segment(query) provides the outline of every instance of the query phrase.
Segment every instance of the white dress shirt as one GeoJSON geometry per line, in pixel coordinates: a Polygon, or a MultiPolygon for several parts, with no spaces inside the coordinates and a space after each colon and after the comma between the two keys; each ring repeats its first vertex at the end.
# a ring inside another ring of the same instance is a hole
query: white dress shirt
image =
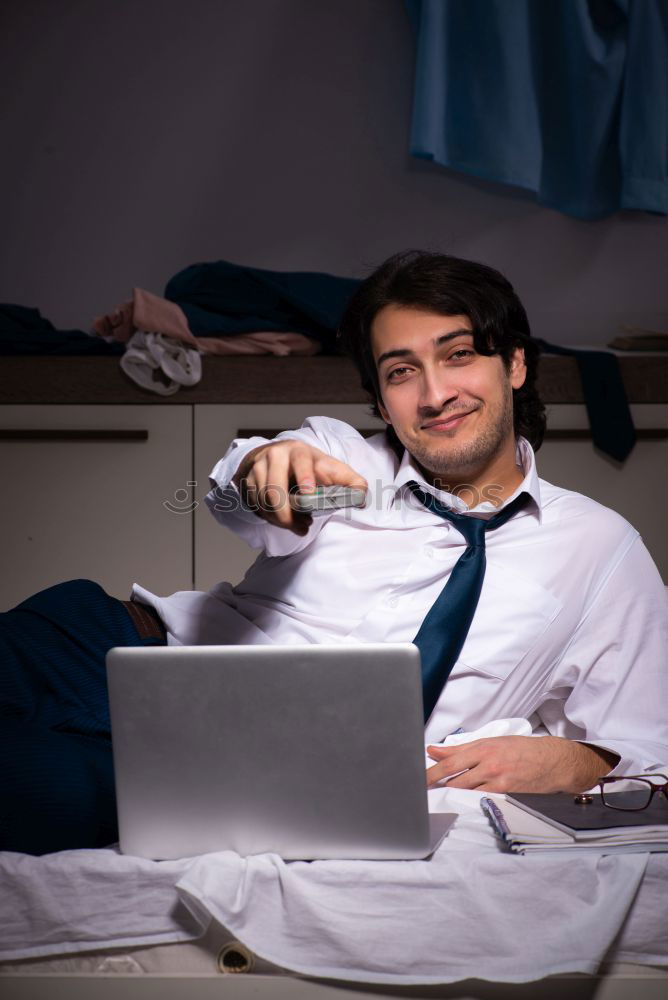
{"type": "MultiPolygon", "coordinates": [[[[426,742],[438,742],[457,729],[473,730],[495,719],[520,716],[529,720],[534,731],[592,743],[621,755],[612,775],[648,772],[668,763],[668,620],[665,591],[657,570],[637,531],[618,514],[579,494],[558,488],[538,478],[532,447],[520,437],[516,457],[525,479],[503,506],[524,490],[533,500],[504,525],[486,534],[487,567],[479,604],[461,654],[426,726],[426,742]]],[[[213,471],[207,503],[216,519],[261,552],[239,585],[222,582],[207,592],[180,592],[161,599],[135,584],[133,596],[153,606],[164,620],[170,644],[250,644],[411,642],[467,544],[454,525],[422,507],[405,485],[412,479],[455,510],[487,518],[498,509],[487,500],[469,510],[460,498],[429,486],[406,452],[399,462],[382,433],[366,440],[351,426],[332,418],[312,417],[299,430],[282,433],[276,440],[298,438],[347,463],[369,481],[368,506],[317,517],[305,537],[271,525],[241,506],[232,478],[245,454],[266,441],[259,437],[234,441],[213,471]]]]}

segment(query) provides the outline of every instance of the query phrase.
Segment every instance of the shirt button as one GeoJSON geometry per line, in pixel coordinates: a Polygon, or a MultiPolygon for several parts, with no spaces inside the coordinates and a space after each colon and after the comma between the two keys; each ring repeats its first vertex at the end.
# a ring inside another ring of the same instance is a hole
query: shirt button
{"type": "Polygon", "coordinates": [[[398,604],[398,599],[395,597],[391,597],[393,598],[388,599],[387,603],[389,607],[394,608],[396,608],[398,604]]]}
{"type": "Polygon", "coordinates": [[[427,557],[429,558],[433,558],[434,554],[433,549],[429,546],[424,546],[424,551],[427,557]]]}

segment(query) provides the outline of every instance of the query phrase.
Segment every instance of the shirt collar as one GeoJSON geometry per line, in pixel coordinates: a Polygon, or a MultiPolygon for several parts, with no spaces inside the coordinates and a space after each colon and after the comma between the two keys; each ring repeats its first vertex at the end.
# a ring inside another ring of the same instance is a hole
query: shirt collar
{"type": "Polygon", "coordinates": [[[394,483],[397,493],[411,480],[416,481],[420,487],[433,495],[440,502],[458,512],[468,513],[491,514],[498,512],[523,492],[528,493],[532,499],[532,505],[540,523],[542,519],[542,512],[538,473],[536,467],[534,451],[529,442],[523,437],[517,439],[516,460],[524,475],[523,480],[512,494],[499,507],[489,500],[483,500],[475,507],[469,509],[463,499],[449,492],[438,490],[426,482],[422,474],[407,450],[405,450],[394,483]]]}

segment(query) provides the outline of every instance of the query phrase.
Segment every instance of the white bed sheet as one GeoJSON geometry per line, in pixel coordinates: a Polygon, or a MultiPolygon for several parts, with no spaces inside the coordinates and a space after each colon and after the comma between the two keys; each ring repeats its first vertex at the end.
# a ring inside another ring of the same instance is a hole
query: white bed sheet
{"type": "Polygon", "coordinates": [[[242,858],[230,851],[177,862],[152,862],[120,855],[114,850],[64,852],[39,858],[13,854],[0,855],[0,961],[191,940],[203,934],[212,917],[262,959],[302,974],[363,982],[417,984],[455,982],[472,977],[503,982],[531,981],[559,972],[595,973],[604,959],[662,966],[668,963],[668,917],[665,888],[668,877],[668,855],[520,857],[501,852],[479,807],[479,793],[440,788],[430,793],[432,810],[460,813],[454,829],[429,862],[283,862],[273,854],[242,858]]]}

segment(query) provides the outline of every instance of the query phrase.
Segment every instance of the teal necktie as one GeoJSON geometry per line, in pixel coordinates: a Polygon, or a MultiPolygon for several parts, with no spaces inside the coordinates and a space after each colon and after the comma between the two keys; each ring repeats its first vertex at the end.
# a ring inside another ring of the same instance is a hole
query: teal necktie
{"type": "Polygon", "coordinates": [[[425,722],[429,719],[467,637],[481,593],[486,567],[485,544],[485,532],[500,527],[529,502],[531,496],[524,491],[508,505],[488,519],[456,513],[443,505],[430,494],[422,490],[413,480],[406,485],[427,509],[452,522],[465,538],[468,546],[455,565],[446,584],[425,618],[414,641],[421,653],[424,712],[425,722]]]}

